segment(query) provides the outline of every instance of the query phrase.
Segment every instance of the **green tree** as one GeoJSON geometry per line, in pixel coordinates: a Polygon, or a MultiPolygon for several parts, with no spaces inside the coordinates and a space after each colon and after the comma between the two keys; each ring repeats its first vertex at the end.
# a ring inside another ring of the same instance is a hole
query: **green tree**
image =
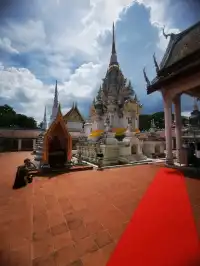
{"type": "MultiPolygon", "coordinates": [[[[154,119],[155,124],[158,129],[162,129],[166,127],[165,126],[164,112],[157,112],[151,115],[147,115],[147,114],[140,115],[139,120],[139,128],[141,131],[144,130],[149,130],[151,126],[151,120],[154,119]]],[[[189,119],[186,117],[182,116],[182,125],[185,126],[188,124],[189,119]]],[[[172,121],[174,121],[175,117],[173,113],[172,116],[172,121]]]]}
{"type": "Polygon", "coordinates": [[[140,131],[142,131],[149,130],[151,123],[151,115],[143,114],[142,113],[139,117],[139,127],[140,131]]]}
{"type": "Polygon", "coordinates": [[[155,124],[157,128],[162,129],[165,127],[164,116],[164,112],[157,112],[153,114],[152,115],[152,119],[154,119],[155,124]]]}
{"type": "Polygon", "coordinates": [[[182,124],[183,126],[187,126],[189,122],[189,117],[186,117],[182,116],[182,124]]]}
{"type": "Polygon", "coordinates": [[[13,108],[8,105],[3,105],[5,106],[0,106],[0,127],[3,128],[16,128],[16,127],[28,129],[33,129],[37,128],[37,124],[34,118],[25,116],[26,115],[18,114],[16,113],[13,108]]]}
{"type": "Polygon", "coordinates": [[[32,129],[37,128],[37,124],[34,118],[25,116],[25,115],[20,114],[16,114],[15,119],[15,125],[21,128],[23,128],[32,129]]]}
{"type": "Polygon", "coordinates": [[[5,114],[16,115],[16,113],[13,108],[6,104],[2,106],[0,106],[0,116],[4,115],[5,114]]]}
{"type": "Polygon", "coordinates": [[[14,121],[16,114],[16,113],[13,109],[13,108],[7,105],[3,105],[5,106],[0,106],[0,127],[13,127],[14,125],[14,121]]]}

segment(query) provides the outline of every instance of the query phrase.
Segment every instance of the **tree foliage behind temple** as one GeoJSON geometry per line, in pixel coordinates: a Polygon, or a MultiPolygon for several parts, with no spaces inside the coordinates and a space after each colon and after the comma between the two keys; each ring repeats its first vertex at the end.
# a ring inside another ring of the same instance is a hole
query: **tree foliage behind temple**
{"type": "Polygon", "coordinates": [[[28,117],[25,115],[16,113],[12,107],[8,105],[2,105],[4,106],[0,106],[0,128],[16,128],[31,129],[35,129],[37,128],[37,124],[34,118],[32,117],[28,117]]]}
{"type": "MultiPolygon", "coordinates": [[[[164,116],[164,112],[157,112],[153,114],[141,114],[139,118],[139,127],[140,131],[145,131],[150,129],[151,125],[151,121],[154,119],[155,125],[158,129],[162,129],[165,128],[164,116]]],[[[182,116],[182,124],[185,125],[187,124],[189,119],[186,117],[182,116]]],[[[174,114],[172,114],[172,121],[174,121],[174,114]]]]}

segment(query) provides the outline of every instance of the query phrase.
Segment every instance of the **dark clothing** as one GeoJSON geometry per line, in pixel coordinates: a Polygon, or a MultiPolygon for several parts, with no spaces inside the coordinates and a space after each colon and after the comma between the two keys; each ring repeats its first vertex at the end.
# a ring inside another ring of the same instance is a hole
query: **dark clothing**
{"type": "Polygon", "coordinates": [[[24,166],[19,166],[17,169],[15,180],[13,185],[13,189],[16,189],[21,188],[27,185],[27,181],[26,178],[28,175],[28,171],[26,167],[24,166]]]}

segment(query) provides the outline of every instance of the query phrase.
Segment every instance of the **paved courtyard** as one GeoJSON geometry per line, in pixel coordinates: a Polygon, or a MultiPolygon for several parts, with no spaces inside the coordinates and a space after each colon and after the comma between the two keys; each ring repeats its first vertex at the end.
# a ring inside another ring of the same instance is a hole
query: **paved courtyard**
{"type": "MultiPolygon", "coordinates": [[[[17,165],[22,164],[24,158],[30,157],[30,153],[20,153],[10,153],[0,154],[0,232],[0,265],[5,266],[70,266],[105,266],[109,257],[138,204],[155,175],[159,167],[151,165],[122,168],[101,171],[87,171],[71,173],[60,175],[50,179],[44,178],[36,178],[33,183],[24,188],[15,191],[11,190],[14,179],[17,165]]],[[[200,180],[186,179],[187,187],[193,209],[195,221],[200,234],[200,180]]]]}

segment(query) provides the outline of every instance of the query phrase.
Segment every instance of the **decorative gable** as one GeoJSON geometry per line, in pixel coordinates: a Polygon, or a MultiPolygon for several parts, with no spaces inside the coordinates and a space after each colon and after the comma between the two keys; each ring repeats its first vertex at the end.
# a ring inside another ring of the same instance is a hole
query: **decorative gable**
{"type": "Polygon", "coordinates": [[[171,34],[170,41],[166,50],[165,54],[161,63],[160,66],[161,69],[170,66],[200,49],[200,22],[196,23],[196,24],[182,32],[177,34],[171,34]]]}
{"type": "Polygon", "coordinates": [[[81,122],[81,123],[85,122],[85,121],[78,109],[76,105],[74,108],[73,106],[70,110],[63,118],[65,122],[65,123],[70,122],[81,122]]]}

